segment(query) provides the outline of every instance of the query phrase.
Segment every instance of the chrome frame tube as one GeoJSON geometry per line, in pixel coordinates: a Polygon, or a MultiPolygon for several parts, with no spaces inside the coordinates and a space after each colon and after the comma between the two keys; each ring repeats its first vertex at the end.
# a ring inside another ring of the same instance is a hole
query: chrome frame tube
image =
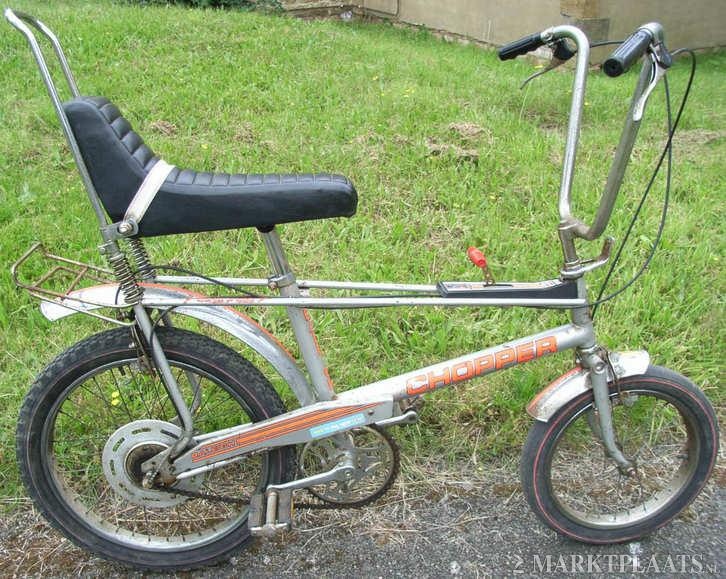
{"type": "Polygon", "coordinates": [[[89,199],[97,218],[104,241],[110,241],[105,229],[109,221],[82,157],[76,140],[62,106],[61,100],[46,63],[45,59],[35,36],[26,23],[31,25],[48,38],[52,45],[67,81],[71,92],[74,97],[78,97],[79,93],[75,80],[71,72],[61,46],[57,38],[48,27],[38,20],[31,16],[22,12],[12,10],[8,8],[4,12],[5,19],[24,35],[29,44],[66,139],[72,154],[89,199]]]}
{"type": "MultiPolygon", "coordinates": [[[[321,280],[296,280],[299,290],[318,289],[329,289],[338,290],[421,293],[438,294],[437,286],[429,284],[411,284],[343,281],[321,280]]],[[[192,276],[162,276],[155,276],[155,281],[164,284],[197,285],[212,285],[216,282],[230,286],[265,287],[269,286],[269,279],[257,278],[241,278],[212,276],[208,279],[192,276]]]]}
{"type": "Polygon", "coordinates": [[[433,306],[442,307],[530,307],[548,309],[563,309],[584,308],[587,304],[587,300],[583,298],[568,299],[482,298],[397,297],[265,297],[218,297],[178,299],[157,299],[144,304],[148,307],[157,308],[165,308],[177,306],[220,306],[277,307],[312,309],[364,309],[368,308],[433,306]]]}
{"type": "Polygon", "coordinates": [[[323,401],[258,423],[242,425],[202,435],[200,443],[180,456],[173,462],[177,473],[181,474],[261,450],[302,443],[324,436],[310,428],[313,418],[335,409],[343,410],[348,424],[342,426],[337,419],[324,419],[318,426],[336,428],[341,432],[356,426],[381,422],[399,414],[401,409],[395,401],[410,398],[538,359],[544,356],[575,348],[580,348],[593,342],[592,327],[580,327],[573,324],[568,324],[519,339],[363,386],[339,394],[335,401],[323,401]],[[538,344],[548,344],[540,352],[538,344]],[[280,429],[282,423],[287,427],[280,429]]]}
{"type": "Polygon", "coordinates": [[[310,316],[302,302],[307,298],[300,298],[300,291],[283,249],[279,236],[274,228],[266,232],[260,231],[274,275],[270,281],[276,286],[282,298],[268,298],[274,300],[279,300],[278,305],[285,306],[302,358],[307,370],[317,401],[323,401],[335,399],[334,386],[330,377],[326,362],[318,343],[310,316]]]}
{"type": "Polygon", "coordinates": [[[538,359],[545,355],[586,347],[594,342],[594,338],[592,325],[580,326],[573,324],[567,324],[475,352],[356,388],[339,394],[338,400],[360,402],[385,396],[393,396],[394,400],[401,400],[483,376],[538,359]],[[543,340],[551,340],[557,350],[538,354],[535,346],[543,340]],[[514,352],[514,358],[511,357],[510,352],[514,352]]]}

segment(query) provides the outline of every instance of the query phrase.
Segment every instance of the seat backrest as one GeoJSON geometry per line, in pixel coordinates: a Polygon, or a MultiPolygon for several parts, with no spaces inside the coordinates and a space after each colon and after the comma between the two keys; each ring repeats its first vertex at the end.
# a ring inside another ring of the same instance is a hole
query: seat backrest
{"type": "Polygon", "coordinates": [[[63,103],[63,108],[75,137],[94,186],[106,210],[113,221],[118,221],[122,219],[128,206],[150,169],[159,160],[122,115],[119,109],[106,98],[82,96],[63,103]]]}

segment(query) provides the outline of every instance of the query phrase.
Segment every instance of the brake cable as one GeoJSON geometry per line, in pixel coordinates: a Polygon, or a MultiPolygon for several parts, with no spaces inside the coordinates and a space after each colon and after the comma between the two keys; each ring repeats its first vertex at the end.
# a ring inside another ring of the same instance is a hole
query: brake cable
{"type": "MultiPolygon", "coordinates": [[[[592,307],[591,317],[594,319],[599,306],[613,299],[628,289],[645,273],[656,253],[665,225],[669,206],[672,177],[672,142],[691,91],[696,69],[696,57],[693,49],[683,48],[670,53],[673,57],[686,52],[691,58],[691,68],[686,86],[674,121],[672,116],[670,92],[667,75],[663,78],[666,100],[668,137],[652,174],[629,224],[625,235],[616,252],[598,293],[597,299],[581,307],[592,307]],[[666,158],[667,158],[666,183],[662,213],[656,236],[649,254],[643,264],[633,277],[624,285],[606,297],[602,297],[611,279],[650,192],[666,158]]],[[[171,270],[195,276],[215,284],[250,297],[261,297],[258,295],[196,272],[168,264],[152,265],[153,268],[171,270]]],[[[594,47],[619,44],[619,41],[604,41],[590,44],[594,47]]],[[[168,313],[175,308],[173,306],[163,313],[168,313]]],[[[154,325],[158,325],[159,319],[154,325]]]]}
{"type": "Polygon", "coordinates": [[[685,48],[677,50],[672,53],[674,57],[682,53],[688,53],[691,58],[691,67],[688,80],[674,121],[672,115],[669,86],[667,76],[664,77],[664,84],[668,125],[668,137],[654,170],[630,222],[625,235],[619,246],[601,286],[596,300],[588,303],[588,307],[592,307],[591,316],[594,320],[599,305],[611,300],[625,291],[641,277],[648,267],[653,259],[660,241],[665,225],[669,206],[672,171],[672,143],[691,90],[696,68],[696,58],[693,50],[685,48]],[[624,285],[606,297],[602,297],[621,257],[624,249],[631,235],[632,231],[666,157],[667,157],[666,183],[662,213],[657,233],[649,254],[643,264],[633,277],[624,285]]]}

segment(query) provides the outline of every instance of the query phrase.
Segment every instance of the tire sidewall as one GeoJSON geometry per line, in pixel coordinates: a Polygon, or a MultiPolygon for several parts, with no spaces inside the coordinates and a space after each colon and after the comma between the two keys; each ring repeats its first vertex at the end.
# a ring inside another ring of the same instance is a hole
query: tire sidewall
{"type": "MultiPolygon", "coordinates": [[[[581,394],[564,405],[547,423],[537,422],[533,425],[522,454],[521,473],[523,487],[529,503],[537,515],[549,526],[565,536],[578,541],[599,544],[623,542],[636,539],[650,533],[666,524],[687,507],[704,486],[714,466],[718,449],[718,428],[713,410],[704,395],[685,378],[666,369],[651,367],[645,375],[623,378],[619,384],[619,389],[623,391],[643,389],[657,392],[668,398],[671,403],[677,402],[678,410],[687,415],[694,427],[698,441],[699,455],[696,460],[696,467],[678,493],[674,496],[652,516],[632,524],[615,529],[605,529],[586,526],[568,517],[559,507],[552,494],[549,473],[550,463],[560,435],[572,418],[593,402],[592,391],[581,394]]],[[[618,387],[610,384],[610,398],[618,394],[618,387]]]]}
{"type": "MultiPolygon", "coordinates": [[[[241,548],[250,538],[246,516],[212,541],[189,550],[145,551],[131,547],[106,535],[101,537],[95,529],[82,519],[79,513],[67,505],[50,470],[42,449],[47,447],[48,427],[45,419],[77,382],[95,368],[137,356],[127,329],[117,329],[93,336],[73,346],[53,361],[41,374],[23,403],[17,430],[17,451],[21,474],[27,490],[42,514],[58,529],[82,547],[124,564],[151,569],[183,569],[210,564],[226,558],[241,548]],[[167,560],[160,563],[160,556],[167,560]]],[[[215,383],[223,382],[229,386],[229,392],[255,422],[284,412],[284,406],[272,387],[256,369],[240,357],[258,376],[255,384],[247,385],[215,359],[210,361],[184,345],[185,338],[192,336],[228,350],[233,355],[238,355],[221,344],[210,339],[184,330],[159,328],[158,335],[169,360],[193,365],[215,379],[215,383]],[[270,387],[262,398],[256,390],[261,387],[270,387]]],[[[266,484],[283,481],[290,464],[290,448],[269,452],[264,479],[266,484]]]]}

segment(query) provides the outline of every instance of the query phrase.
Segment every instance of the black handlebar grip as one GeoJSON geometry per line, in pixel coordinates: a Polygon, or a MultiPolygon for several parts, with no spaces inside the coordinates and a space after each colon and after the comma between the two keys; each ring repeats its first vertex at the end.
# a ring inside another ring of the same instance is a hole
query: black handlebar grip
{"type": "Polygon", "coordinates": [[[653,38],[652,34],[647,29],[639,29],[629,37],[617,48],[603,64],[602,68],[606,75],[610,77],[615,77],[619,76],[628,70],[633,63],[642,56],[653,38]]]}
{"type": "Polygon", "coordinates": [[[553,50],[553,57],[558,60],[562,61],[566,61],[573,57],[576,53],[576,51],[569,47],[567,41],[564,39],[560,39],[554,43],[553,50]]]}
{"type": "Polygon", "coordinates": [[[541,38],[541,33],[536,33],[527,36],[498,48],[498,56],[501,61],[512,59],[520,55],[526,54],[544,45],[545,43],[541,38]]]}

